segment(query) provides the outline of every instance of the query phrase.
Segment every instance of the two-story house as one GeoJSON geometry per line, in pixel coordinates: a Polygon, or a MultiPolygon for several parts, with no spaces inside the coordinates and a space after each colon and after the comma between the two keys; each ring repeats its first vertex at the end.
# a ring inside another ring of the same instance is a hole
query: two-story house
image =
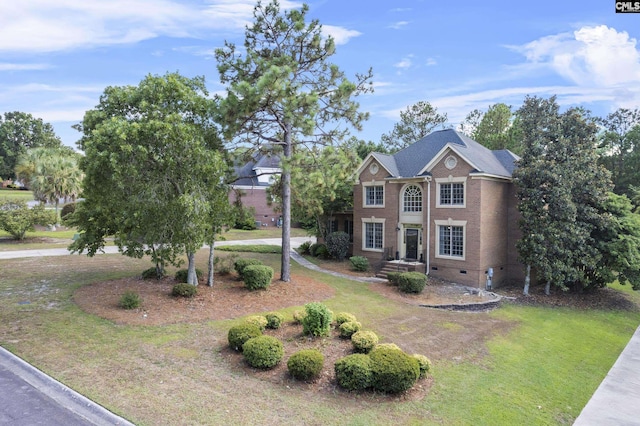
{"type": "Polygon", "coordinates": [[[353,254],[367,257],[373,265],[390,260],[408,265],[410,270],[417,270],[439,278],[462,284],[479,287],[485,287],[488,274],[493,273],[492,282],[494,286],[523,277],[523,266],[518,262],[515,244],[519,236],[516,196],[512,175],[518,156],[507,150],[492,151],[454,130],[449,129],[434,132],[393,155],[370,153],[357,170],[354,191],[354,239],[353,254]]]}

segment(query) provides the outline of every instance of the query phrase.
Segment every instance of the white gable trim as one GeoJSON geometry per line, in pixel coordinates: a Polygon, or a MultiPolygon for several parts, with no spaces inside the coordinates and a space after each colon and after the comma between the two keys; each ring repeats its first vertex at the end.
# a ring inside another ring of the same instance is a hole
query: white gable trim
{"type": "Polygon", "coordinates": [[[377,164],[378,164],[390,175],[392,175],[392,172],[387,168],[386,168],[384,164],[375,157],[374,152],[370,152],[367,156],[363,161],[360,166],[355,173],[356,180],[357,179],[359,179],[360,174],[371,164],[372,160],[375,160],[377,164]]]}
{"type": "Polygon", "coordinates": [[[431,172],[432,169],[451,151],[455,153],[474,169],[479,169],[477,165],[472,162],[469,158],[464,155],[456,148],[456,144],[448,143],[417,173],[420,175],[426,172],[431,172]]]}

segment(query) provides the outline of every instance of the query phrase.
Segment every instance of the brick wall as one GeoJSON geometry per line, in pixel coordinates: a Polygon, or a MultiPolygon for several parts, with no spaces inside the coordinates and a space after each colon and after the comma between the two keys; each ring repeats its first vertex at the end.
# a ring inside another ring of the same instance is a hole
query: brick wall
{"type": "MultiPolygon", "coordinates": [[[[270,226],[276,226],[280,214],[275,212],[273,208],[267,205],[266,187],[257,187],[256,188],[246,189],[241,189],[241,198],[242,204],[246,207],[251,207],[255,208],[255,220],[260,221],[263,225],[270,226]]],[[[236,201],[237,193],[232,190],[229,194],[229,199],[232,204],[236,201]]]]}

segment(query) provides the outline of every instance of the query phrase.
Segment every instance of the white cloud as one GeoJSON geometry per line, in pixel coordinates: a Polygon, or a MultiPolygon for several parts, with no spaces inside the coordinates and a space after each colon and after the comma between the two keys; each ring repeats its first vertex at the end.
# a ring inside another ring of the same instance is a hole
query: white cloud
{"type": "Polygon", "coordinates": [[[394,67],[402,69],[407,69],[411,67],[412,65],[412,59],[414,55],[410,54],[405,57],[395,64],[394,63],[394,67]]]}
{"type": "Polygon", "coordinates": [[[4,63],[0,62],[0,71],[23,71],[38,70],[42,70],[50,68],[51,66],[47,64],[37,63],[18,64],[16,63],[4,63]]]}
{"type": "Polygon", "coordinates": [[[430,57],[426,60],[425,64],[428,66],[432,66],[437,65],[437,60],[431,57],[430,57]]]}
{"type": "Polygon", "coordinates": [[[356,37],[361,35],[360,31],[346,29],[346,28],[329,25],[322,25],[323,34],[333,37],[336,45],[343,45],[347,43],[351,38],[356,37]]]}
{"type": "Polygon", "coordinates": [[[409,21],[399,21],[389,25],[389,28],[396,29],[400,29],[408,25],[409,23],[409,21]]]}
{"type": "Polygon", "coordinates": [[[604,25],[598,26],[585,26],[571,33],[564,33],[543,37],[521,46],[511,47],[524,55],[528,61],[528,65],[538,67],[542,65],[549,68],[572,83],[582,86],[608,87],[626,84],[640,84],[640,51],[636,48],[637,43],[636,39],[630,38],[627,32],[619,32],[604,25]]]}

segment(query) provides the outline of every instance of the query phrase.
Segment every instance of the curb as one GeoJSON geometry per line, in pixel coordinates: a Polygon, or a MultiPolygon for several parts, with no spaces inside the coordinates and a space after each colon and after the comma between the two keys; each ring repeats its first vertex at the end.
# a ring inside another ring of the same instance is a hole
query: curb
{"type": "Polygon", "coordinates": [[[80,394],[44,373],[7,350],[0,346],[0,363],[4,366],[11,372],[65,408],[86,420],[92,424],[98,426],[110,426],[115,425],[134,426],[134,424],[115,414],[100,405],[80,394]]]}

